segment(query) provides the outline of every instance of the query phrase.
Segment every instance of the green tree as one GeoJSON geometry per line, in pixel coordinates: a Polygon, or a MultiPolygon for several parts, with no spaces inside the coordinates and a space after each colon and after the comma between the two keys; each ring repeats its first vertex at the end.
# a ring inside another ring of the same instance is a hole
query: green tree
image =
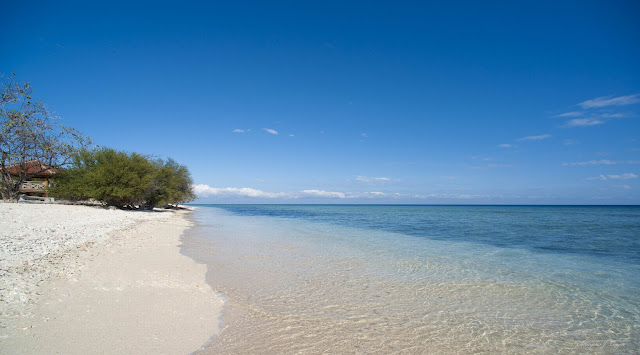
{"type": "Polygon", "coordinates": [[[79,149],[89,144],[90,140],[74,129],[62,125],[59,121],[59,117],[54,116],[42,102],[32,98],[32,88],[28,82],[20,83],[16,81],[13,75],[9,78],[2,80],[0,91],[0,194],[3,200],[18,201],[20,193],[19,189],[23,183],[42,171],[28,170],[29,162],[38,161],[49,167],[59,168],[69,163],[73,154],[79,149]]]}
{"type": "Polygon", "coordinates": [[[146,198],[145,194],[149,188],[155,167],[148,159],[141,155],[134,153],[130,154],[107,148],[103,148],[92,151],[81,151],[74,159],[72,168],[65,171],[51,192],[55,196],[77,200],[87,199],[91,198],[103,202],[108,205],[133,208],[144,203],[146,198]]]}
{"type": "Polygon", "coordinates": [[[56,182],[56,186],[50,190],[53,196],[74,200],[82,200],[93,199],[109,205],[127,208],[152,208],[158,206],[174,205],[192,200],[194,196],[190,174],[187,168],[170,159],[166,161],[160,160],[153,161],[139,154],[121,152],[108,148],[102,148],[92,151],[84,150],[77,153],[74,157],[71,168],[66,170],[56,182]]]}
{"type": "Polygon", "coordinates": [[[192,186],[193,182],[190,173],[186,167],[169,158],[167,161],[160,160],[154,161],[155,169],[149,189],[146,194],[146,203],[148,207],[175,205],[193,200],[195,197],[192,186]]]}

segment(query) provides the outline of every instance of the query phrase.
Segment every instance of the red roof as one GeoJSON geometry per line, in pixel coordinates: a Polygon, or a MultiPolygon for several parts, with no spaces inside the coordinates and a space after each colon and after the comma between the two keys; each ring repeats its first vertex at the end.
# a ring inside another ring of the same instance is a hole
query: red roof
{"type": "Polygon", "coordinates": [[[24,165],[18,164],[14,164],[8,167],[8,170],[11,175],[18,176],[20,171],[25,170],[26,174],[35,177],[50,177],[54,175],[59,172],[59,170],[48,166],[38,160],[32,160],[24,163],[24,165]]]}

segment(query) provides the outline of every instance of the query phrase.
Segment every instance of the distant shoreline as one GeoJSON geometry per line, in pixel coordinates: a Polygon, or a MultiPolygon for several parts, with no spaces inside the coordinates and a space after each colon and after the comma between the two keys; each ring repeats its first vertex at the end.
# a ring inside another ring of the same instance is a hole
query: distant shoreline
{"type": "Polygon", "coordinates": [[[324,205],[329,206],[431,206],[436,207],[440,206],[445,207],[640,207],[640,204],[557,204],[387,204],[379,203],[381,204],[335,203],[189,203],[185,206],[193,206],[230,205],[280,205],[303,206],[305,205],[316,206],[324,205]]]}

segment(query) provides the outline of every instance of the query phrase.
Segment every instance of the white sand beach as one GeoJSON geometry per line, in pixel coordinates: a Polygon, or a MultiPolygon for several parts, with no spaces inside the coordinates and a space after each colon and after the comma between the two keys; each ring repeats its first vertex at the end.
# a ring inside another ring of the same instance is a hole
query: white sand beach
{"type": "Polygon", "coordinates": [[[55,204],[26,204],[0,203],[0,353],[23,354],[152,353],[189,353],[200,349],[217,330],[222,301],[205,282],[206,267],[179,253],[180,235],[190,224],[185,211],[137,212],[55,204]]]}

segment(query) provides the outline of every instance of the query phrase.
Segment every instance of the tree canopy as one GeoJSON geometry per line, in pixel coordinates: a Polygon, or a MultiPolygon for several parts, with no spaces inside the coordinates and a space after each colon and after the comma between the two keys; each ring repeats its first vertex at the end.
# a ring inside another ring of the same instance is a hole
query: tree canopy
{"type": "Polygon", "coordinates": [[[61,125],[59,118],[51,113],[42,102],[33,98],[31,85],[27,82],[19,83],[13,76],[3,79],[0,88],[0,193],[3,200],[18,201],[20,186],[26,181],[41,172],[27,167],[32,167],[34,161],[41,163],[42,169],[51,168],[58,168],[68,163],[75,152],[91,142],[75,129],[61,125]]]}
{"type": "Polygon", "coordinates": [[[118,151],[108,148],[103,148],[95,150],[83,150],[75,154],[70,168],[64,171],[51,190],[53,196],[74,200],[84,200],[93,199],[109,205],[127,208],[135,208],[139,207],[150,208],[161,206],[174,205],[194,199],[191,176],[187,168],[172,160],[151,159],[136,153],[129,153],[118,151]]]}
{"type": "Polygon", "coordinates": [[[2,80],[0,91],[0,192],[3,200],[18,201],[22,183],[48,170],[57,172],[56,181],[50,191],[52,196],[75,200],[93,199],[108,205],[133,208],[175,205],[195,199],[191,177],[187,168],[173,160],[152,159],[136,153],[128,153],[106,148],[88,150],[90,140],[74,129],[61,124],[59,118],[51,113],[42,102],[33,98],[31,85],[27,82],[18,83],[13,75],[2,80]],[[61,169],[70,164],[70,169],[61,169]]]}

